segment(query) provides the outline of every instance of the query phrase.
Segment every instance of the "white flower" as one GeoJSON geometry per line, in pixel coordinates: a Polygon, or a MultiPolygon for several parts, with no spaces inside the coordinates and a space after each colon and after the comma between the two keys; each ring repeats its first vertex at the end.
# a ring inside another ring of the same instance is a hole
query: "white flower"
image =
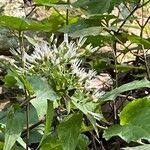
{"type": "MultiPolygon", "coordinates": [[[[84,68],[80,67],[81,63],[81,60],[77,60],[77,58],[81,57],[85,53],[84,49],[81,53],[81,48],[85,42],[86,40],[87,39],[82,37],[78,40],[77,44],[73,41],[69,41],[68,36],[67,34],[64,34],[64,41],[58,46],[56,45],[57,39],[58,38],[54,38],[54,34],[52,34],[50,38],[51,43],[49,44],[48,42],[41,40],[37,42],[36,38],[32,44],[34,45],[34,50],[32,54],[28,54],[26,51],[24,56],[27,64],[26,63],[26,68],[31,68],[31,66],[36,65],[39,63],[43,63],[45,61],[49,61],[50,63],[51,64],[56,66],[58,65],[62,65],[62,63],[71,63],[71,66],[72,70],[71,74],[76,75],[79,79],[79,81],[84,81],[88,79],[89,80],[96,76],[96,72],[93,70],[89,70],[87,73],[84,68]]],[[[11,50],[12,53],[17,56],[21,56],[20,48],[16,50],[11,50]]],[[[93,52],[98,49],[96,48],[92,48],[94,47],[90,44],[85,47],[90,51],[93,52]]]]}
{"type": "Polygon", "coordinates": [[[96,76],[97,72],[93,70],[89,70],[88,73],[88,78],[91,79],[96,76]]]}
{"type": "Polygon", "coordinates": [[[77,43],[77,46],[82,47],[83,45],[87,39],[83,37],[80,37],[77,43]]]}
{"type": "Polygon", "coordinates": [[[19,48],[17,49],[13,49],[12,47],[9,51],[15,56],[19,56],[21,53],[19,48]]]}
{"type": "Polygon", "coordinates": [[[67,45],[68,51],[65,53],[64,58],[67,59],[71,59],[76,56],[77,52],[77,48],[74,42],[71,41],[68,45],[68,47],[67,45]]]}
{"type": "Polygon", "coordinates": [[[79,81],[81,81],[87,78],[88,76],[88,74],[86,73],[84,68],[80,68],[81,62],[83,61],[79,60],[75,59],[77,60],[74,60],[71,67],[72,67],[72,73],[79,77],[79,81]]]}
{"type": "Polygon", "coordinates": [[[80,60],[75,59],[72,63],[72,73],[79,77],[79,81],[85,80],[83,79],[89,80],[96,76],[96,71],[93,70],[89,70],[88,73],[84,70],[86,69],[80,67],[82,61],[80,60]]]}
{"type": "Polygon", "coordinates": [[[35,63],[36,61],[35,62],[35,57],[33,57],[29,55],[26,53],[25,52],[25,57],[27,62],[31,63],[35,63]]]}
{"type": "Polygon", "coordinates": [[[95,47],[94,49],[91,43],[87,45],[85,49],[88,50],[88,51],[93,53],[93,52],[97,51],[99,47],[95,47]]]}
{"type": "Polygon", "coordinates": [[[68,34],[64,34],[64,41],[68,47],[69,42],[68,39],[68,34]]]}
{"type": "Polygon", "coordinates": [[[50,38],[50,42],[53,42],[54,38],[54,34],[52,34],[50,38]]]}
{"type": "Polygon", "coordinates": [[[93,100],[94,100],[96,103],[98,99],[102,97],[105,93],[105,91],[98,90],[94,91],[94,93],[92,95],[93,100]]]}

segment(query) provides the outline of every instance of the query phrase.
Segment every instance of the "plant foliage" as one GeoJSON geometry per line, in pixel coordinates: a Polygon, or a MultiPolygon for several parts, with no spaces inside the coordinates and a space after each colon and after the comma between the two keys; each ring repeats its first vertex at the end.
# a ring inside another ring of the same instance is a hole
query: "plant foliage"
{"type": "MultiPolygon", "coordinates": [[[[150,19],[148,9],[150,1],[148,0],[77,0],[24,0],[24,3],[14,6],[18,9],[11,10],[10,15],[7,14],[7,5],[14,3],[12,2],[0,6],[0,26],[8,30],[11,36],[16,39],[17,45],[15,47],[10,47],[7,53],[11,57],[0,57],[0,97],[4,103],[8,100],[8,107],[6,102],[5,106],[0,107],[0,149],[9,150],[23,149],[58,150],[75,150],[98,149],[149,149],[150,135],[150,108],[150,101],[149,97],[150,87],[150,55],[149,51],[150,45],[149,31],[150,29],[149,25],[150,19]]],[[[8,39],[10,35],[6,35],[8,39]]]]}

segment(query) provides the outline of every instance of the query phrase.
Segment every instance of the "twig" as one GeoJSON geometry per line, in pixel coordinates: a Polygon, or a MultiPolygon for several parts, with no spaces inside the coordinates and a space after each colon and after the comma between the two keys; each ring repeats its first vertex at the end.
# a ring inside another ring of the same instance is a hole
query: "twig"
{"type": "Polygon", "coordinates": [[[122,28],[128,19],[130,17],[131,17],[136,10],[146,5],[150,2],[150,0],[148,0],[148,1],[144,3],[141,5],[140,6],[138,2],[138,4],[131,12],[122,23],[118,29],[117,32],[118,34],[119,32],[122,28]]]}
{"type": "Polygon", "coordinates": [[[119,97],[125,98],[129,100],[131,100],[135,99],[135,98],[131,96],[125,95],[120,94],[119,97]]]}
{"type": "MultiPolygon", "coordinates": [[[[140,27],[141,27],[141,26],[138,20],[136,18],[135,20],[140,27]]],[[[130,13],[131,13],[131,10],[126,6],[128,5],[124,4],[126,8],[127,8],[130,13]]],[[[131,15],[134,17],[135,17],[133,14],[131,15]]]]}
{"type": "Polygon", "coordinates": [[[34,5],[32,9],[26,16],[26,18],[28,18],[36,8],[36,5],[34,5]]]}
{"type": "Polygon", "coordinates": [[[143,31],[145,27],[148,23],[150,19],[150,16],[149,16],[146,21],[141,27],[141,31],[140,35],[142,38],[143,34],[143,31]]]}
{"type": "Polygon", "coordinates": [[[65,20],[67,19],[54,7],[53,8],[60,16],[61,17],[65,20]]]}
{"type": "MultiPolygon", "coordinates": [[[[143,52],[144,61],[147,75],[148,80],[150,80],[150,69],[148,65],[146,55],[145,50],[143,45],[141,45],[141,48],[143,52]]],[[[140,37],[143,38],[143,32],[145,27],[149,21],[150,19],[150,15],[144,24],[143,17],[143,11],[144,11],[142,6],[142,23],[141,30],[140,37]]],[[[143,1],[142,1],[143,3],[145,2],[143,1]]]]}
{"type": "Polygon", "coordinates": [[[106,150],[103,145],[102,141],[100,141],[101,148],[102,150],[106,150]]]}
{"type": "Polygon", "coordinates": [[[142,45],[143,54],[145,66],[148,79],[149,81],[150,79],[150,70],[147,60],[146,55],[144,50],[144,46],[142,45]]]}
{"type": "Polygon", "coordinates": [[[113,102],[113,106],[114,116],[114,124],[116,124],[118,120],[117,115],[117,109],[116,102],[117,101],[113,102]]]}
{"type": "Polygon", "coordinates": [[[90,132],[92,137],[93,144],[94,148],[94,150],[98,150],[97,147],[95,139],[95,137],[92,132],[90,132]]]}
{"type": "MultiPolygon", "coordinates": [[[[35,128],[41,124],[45,122],[45,117],[44,117],[36,123],[30,126],[29,126],[28,130],[30,131],[35,128]]],[[[22,131],[22,136],[25,136],[27,133],[27,127],[26,129],[24,129],[23,133],[22,131]]]]}
{"type": "Polygon", "coordinates": [[[20,105],[21,108],[23,106],[28,104],[26,103],[28,103],[33,99],[37,97],[35,96],[31,97],[29,97],[24,100],[20,105]]]}
{"type": "MultiPolygon", "coordinates": [[[[67,9],[66,12],[66,25],[70,24],[69,23],[69,9],[67,9]]],[[[67,0],[67,4],[70,4],[70,0],[67,0]]]]}

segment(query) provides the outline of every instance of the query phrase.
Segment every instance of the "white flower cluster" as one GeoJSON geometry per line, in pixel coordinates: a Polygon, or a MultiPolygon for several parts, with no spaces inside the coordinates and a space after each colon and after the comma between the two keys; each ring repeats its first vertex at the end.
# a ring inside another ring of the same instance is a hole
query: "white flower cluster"
{"type": "MultiPolygon", "coordinates": [[[[93,99],[97,99],[103,95],[102,89],[102,85],[98,85],[98,83],[95,83],[97,76],[97,72],[93,70],[89,70],[87,71],[81,66],[82,60],[81,62],[80,57],[82,57],[84,53],[86,54],[87,51],[91,53],[95,52],[98,48],[98,47],[92,48],[94,47],[90,44],[88,45],[84,48],[82,48],[86,40],[86,38],[80,38],[76,43],[73,41],[69,41],[68,36],[66,33],[64,36],[64,41],[58,46],[56,46],[57,40],[52,34],[51,39],[50,37],[51,42],[50,44],[44,41],[37,42],[34,46],[34,50],[32,54],[29,54],[25,52],[24,56],[26,61],[25,65],[27,70],[29,70],[36,65],[36,67],[38,67],[40,63],[44,63],[46,61],[50,62],[51,65],[57,67],[63,68],[63,66],[66,62],[66,64],[70,64],[69,73],[70,75],[75,77],[76,76],[80,85],[82,85],[87,92],[92,92],[93,94],[93,99]]],[[[15,51],[10,51],[15,55],[21,54],[20,53],[19,49],[15,51]]],[[[62,75],[63,71],[61,71],[62,75]]]]}
{"type": "Polygon", "coordinates": [[[72,69],[72,73],[79,77],[79,80],[80,82],[86,79],[87,80],[92,80],[92,78],[96,77],[97,72],[93,70],[89,70],[87,73],[85,70],[85,68],[82,68],[80,67],[82,62],[81,60],[75,59],[76,60],[72,61],[72,66],[71,64],[72,69]]]}
{"type": "MultiPolygon", "coordinates": [[[[97,72],[93,70],[89,70],[87,73],[84,68],[79,67],[81,66],[81,62],[83,61],[80,60],[74,60],[72,64],[72,73],[76,75],[78,78],[79,76],[79,82],[82,83],[83,83],[82,81],[84,81],[84,85],[85,90],[86,90],[90,95],[92,91],[92,99],[96,102],[99,98],[105,94],[106,93],[102,90],[104,90],[105,82],[107,83],[110,78],[106,81],[101,81],[98,78],[97,72]]],[[[105,79],[106,80],[104,76],[104,79],[103,80],[105,79]]],[[[108,75],[107,73],[106,75],[108,75]]]]}
{"type": "MultiPolygon", "coordinates": [[[[54,65],[58,65],[61,61],[62,59],[65,60],[71,60],[77,57],[78,57],[81,48],[85,42],[86,40],[86,38],[83,38],[83,37],[79,39],[78,44],[72,41],[69,42],[67,34],[64,34],[64,40],[58,47],[56,46],[57,40],[57,38],[54,39],[54,35],[52,35],[50,39],[53,44],[51,45],[44,41],[41,42],[34,45],[34,51],[31,55],[25,54],[26,56],[26,60],[29,62],[34,63],[38,60],[44,60],[46,58],[50,60],[54,65]]],[[[98,49],[98,47],[94,48],[90,45],[85,49],[88,49],[92,53],[98,49]]]]}

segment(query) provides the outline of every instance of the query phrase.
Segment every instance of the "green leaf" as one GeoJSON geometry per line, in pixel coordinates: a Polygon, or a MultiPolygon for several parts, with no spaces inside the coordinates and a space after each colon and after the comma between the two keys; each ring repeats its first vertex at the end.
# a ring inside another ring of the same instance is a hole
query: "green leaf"
{"type": "Polygon", "coordinates": [[[40,142],[44,133],[44,124],[40,124],[40,125],[36,127],[30,131],[29,144],[41,143],[40,142]]]}
{"type": "Polygon", "coordinates": [[[78,31],[77,31],[74,33],[69,35],[73,37],[86,36],[93,35],[91,36],[99,35],[101,35],[99,34],[103,31],[103,27],[87,27],[89,28],[82,29],[78,31]]]}
{"type": "Polygon", "coordinates": [[[143,88],[145,87],[150,88],[150,81],[146,80],[135,80],[135,81],[125,84],[119,87],[114,89],[115,90],[110,90],[112,91],[108,92],[103,96],[102,97],[100,100],[101,101],[115,100],[118,95],[119,97],[119,93],[120,94],[127,91],[136,89],[143,88]]]}
{"type": "Polygon", "coordinates": [[[82,114],[78,112],[68,116],[59,124],[58,128],[57,132],[58,130],[58,136],[63,149],[64,150],[75,150],[75,149],[77,145],[80,132],[82,121],[82,114]]]}
{"type": "Polygon", "coordinates": [[[123,125],[127,124],[135,118],[135,116],[140,110],[145,108],[146,107],[150,107],[150,97],[147,97],[145,98],[134,100],[126,105],[123,109],[120,114],[120,124],[123,125]]]}
{"type": "Polygon", "coordinates": [[[0,140],[0,150],[2,150],[4,146],[4,142],[1,142],[0,140]]]}
{"type": "Polygon", "coordinates": [[[40,150],[62,150],[62,148],[57,135],[56,133],[52,133],[50,134],[46,137],[42,143],[40,150]]]}
{"type": "Polygon", "coordinates": [[[112,69],[113,68],[117,67],[117,70],[120,72],[127,72],[133,70],[143,70],[144,72],[145,68],[143,66],[139,66],[137,67],[133,65],[128,65],[120,64],[118,65],[114,66],[116,65],[111,65],[112,69]]]}
{"type": "Polygon", "coordinates": [[[103,23],[102,25],[102,20],[108,22],[112,19],[114,19],[114,16],[112,15],[101,15],[95,14],[97,15],[89,15],[87,19],[80,19],[79,21],[64,27],[61,29],[58,30],[61,32],[68,33],[69,35],[73,37],[86,36],[91,36],[95,35],[93,36],[99,35],[101,34],[104,28],[103,23]]]}
{"type": "Polygon", "coordinates": [[[18,73],[14,67],[10,65],[5,64],[6,68],[8,68],[10,72],[10,75],[14,77],[17,81],[17,85],[21,88],[24,89],[24,88],[29,91],[31,95],[33,94],[33,90],[29,82],[27,81],[25,76],[23,75],[18,74],[18,73]]]}
{"type": "Polygon", "coordinates": [[[10,87],[14,86],[17,82],[17,81],[14,76],[7,74],[4,78],[5,85],[9,87],[10,87]]]}
{"type": "Polygon", "coordinates": [[[47,104],[48,102],[47,107],[46,120],[44,134],[45,136],[48,135],[49,131],[50,133],[51,125],[53,120],[54,112],[53,103],[52,102],[48,100],[47,102],[47,104]]]}
{"type": "Polygon", "coordinates": [[[60,27],[60,26],[63,22],[63,20],[61,16],[57,13],[55,13],[51,15],[48,19],[48,20],[41,21],[37,21],[21,18],[19,18],[11,16],[0,16],[0,26],[4,26],[10,28],[14,30],[23,31],[27,30],[38,31],[53,32],[60,27]]]}
{"type": "Polygon", "coordinates": [[[94,113],[94,111],[98,105],[98,103],[89,102],[83,103],[79,101],[81,100],[77,98],[72,96],[71,99],[73,104],[81,111],[85,114],[91,123],[94,128],[96,133],[97,133],[97,137],[99,135],[98,130],[96,124],[96,120],[100,121],[103,117],[103,115],[99,113],[94,113]]]}
{"type": "Polygon", "coordinates": [[[0,16],[0,25],[3,26],[18,30],[18,31],[27,29],[28,27],[28,22],[23,19],[15,17],[9,16],[0,16]]]}
{"type": "Polygon", "coordinates": [[[150,119],[150,98],[144,98],[142,99],[136,100],[132,102],[131,102],[126,106],[125,107],[121,113],[121,118],[120,116],[121,123],[122,125],[115,125],[105,130],[104,134],[104,138],[108,139],[114,136],[119,136],[127,142],[133,141],[137,141],[141,139],[145,139],[149,141],[150,141],[150,123],[149,125],[150,119]]]}
{"type": "Polygon", "coordinates": [[[46,79],[41,77],[35,76],[28,76],[27,79],[29,83],[30,83],[32,87],[36,97],[35,99],[38,101],[38,100],[42,101],[43,100],[47,100],[49,99],[50,101],[54,101],[59,99],[60,97],[58,95],[48,83],[46,79]]]}
{"type": "Polygon", "coordinates": [[[127,39],[129,40],[133,43],[139,44],[144,46],[146,48],[150,48],[150,39],[142,38],[136,35],[131,35],[123,33],[123,35],[125,38],[129,38],[127,39]]]}
{"type": "Polygon", "coordinates": [[[39,147],[40,147],[43,141],[50,132],[51,128],[52,120],[53,122],[54,113],[53,102],[48,100],[47,101],[47,105],[46,120],[45,125],[44,134],[39,145],[39,147]]]}
{"type": "Polygon", "coordinates": [[[139,1],[137,0],[128,0],[128,3],[131,9],[134,9],[139,3],[139,1]]]}
{"type": "Polygon", "coordinates": [[[7,117],[6,129],[5,134],[5,138],[4,149],[2,150],[10,150],[12,148],[16,141],[20,136],[23,129],[24,124],[25,122],[25,118],[24,113],[23,113],[19,110],[15,110],[15,108],[12,108],[8,114],[7,117]]]}
{"type": "Polygon", "coordinates": [[[90,14],[92,15],[88,15],[87,18],[90,19],[104,20],[107,22],[108,22],[112,19],[118,19],[115,15],[107,14],[90,14]]]}
{"type": "Polygon", "coordinates": [[[12,147],[12,149],[10,150],[25,150],[25,149],[21,147],[16,144],[12,147]]]}
{"type": "Polygon", "coordinates": [[[91,0],[93,1],[89,0],[79,0],[73,3],[73,7],[79,8],[77,7],[79,7],[84,10],[85,10],[89,13],[94,14],[100,14],[108,12],[109,13],[111,12],[116,4],[120,4],[121,0],[91,0]]]}
{"type": "Polygon", "coordinates": [[[87,150],[87,148],[90,142],[87,136],[83,134],[80,134],[78,141],[78,144],[76,150],[87,150]]]}
{"type": "Polygon", "coordinates": [[[120,12],[124,20],[125,19],[126,19],[130,13],[130,12],[127,8],[122,2],[119,6],[119,8],[121,11],[120,12]]]}
{"type": "Polygon", "coordinates": [[[67,33],[71,36],[80,36],[80,34],[85,35],[84,34],[88,35],[92,34],[93,35],[92,31],[93,31],[95,27],[96,30],[96,28],[100,30],[97,32],[95,29],[96,32],[95,34],[94,32],[94,35],[99,34],[101,33],[99,31],[103,30],[102,29],[102,26],[101,28],[99,21],[98,23],[97,19],[82,19],[77,22],[69,25],[59,30],[61,32],[67,33]],[[88,32],[87,28],[88,30],[88,27],[91,31],[88,32]],[[84,33],[82,34],[81,30],[82,31],[84,31],[84,33]]]}
{"type": "Polygon", "coordinates": [[[32,104],[36,109],[38,116],[41,117],[45,114],[46,114],[47,104],[47,100],[54,101],[59,99],[60,98],[59,96],[48,83],[46,79],[36,76],[28,76],[27,79],[29,83],[30,83],[32,87],[34,92],[34,96],[36,96],[36,98],[34,98],[31,102],[32,104]]]}
{"type": "Polygon", "coordinates": [[[105,36],[101,35],[98,35],[94,36],[87,36],[86,44],[87,43],[92,43],[93,46],[104,46],[105,43],[109,44],[112,43],[113,39],[114,41],[115,39],[113,36],[109,35],[103,35],[105,36]]]}
{"type": "Polygon", "coordinates": [[[125,150],[150,150],[150,144],[145,145],[147,144],[143,145],[143,146],[129,147],[123,149],[125,150]]]}

